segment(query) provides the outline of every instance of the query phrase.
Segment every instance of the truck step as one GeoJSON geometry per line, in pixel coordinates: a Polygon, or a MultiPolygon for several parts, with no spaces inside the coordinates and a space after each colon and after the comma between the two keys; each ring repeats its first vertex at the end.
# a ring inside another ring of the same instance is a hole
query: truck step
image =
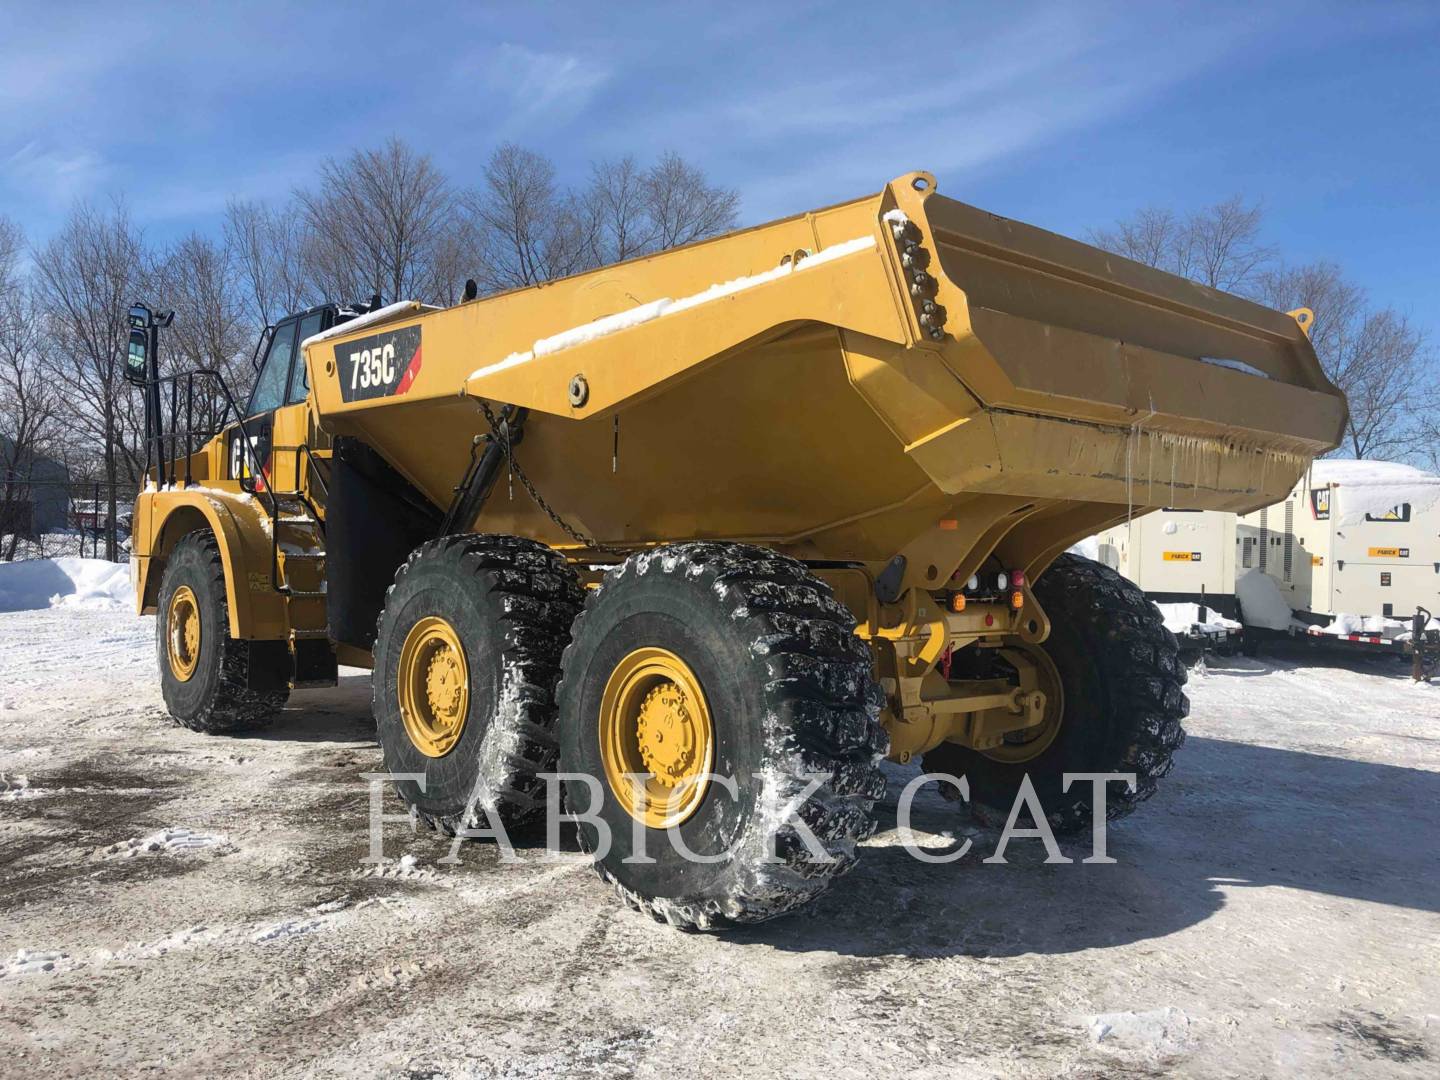
{"type": "Polygon", "coordinates": [[[328,639],[330,633],[328,627],[307,629],[293,628],[289,631],[291,640],[315,640],[328,639]]]}
{"type": "Polygon", "coordinates": [[[296,560],[323,560],[326,556],[326,552],[322,551],[318,552],[286,552],[282,551],[280,554],[282,559],[287,561],[296,560]]]}
{"type": "Polygon", "coordinates": [[[292,588],[286,590],[283,595],[292,599],[302,599],[323,598],[327,596],[327,592],[323,590],[297,590],[292,588]]]}

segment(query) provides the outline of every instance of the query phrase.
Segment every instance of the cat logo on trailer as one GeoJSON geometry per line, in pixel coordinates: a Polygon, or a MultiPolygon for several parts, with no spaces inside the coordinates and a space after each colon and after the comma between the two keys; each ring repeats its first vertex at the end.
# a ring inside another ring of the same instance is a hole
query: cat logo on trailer
{"type": "Polygon", "coordinates": [[[1165,551],[1163,554],[1163,560],[1167,562],[1185,562],[1198,563],[1202,561],[1202,553],[1197,551],[1165,551]]]}

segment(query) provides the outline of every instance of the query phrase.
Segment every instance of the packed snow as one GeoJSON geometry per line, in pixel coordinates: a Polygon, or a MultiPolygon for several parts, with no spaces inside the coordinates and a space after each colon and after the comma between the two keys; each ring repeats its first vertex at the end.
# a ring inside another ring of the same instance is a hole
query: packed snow
{"type": "Polygon", "coordinates": [[[59,607],[92,609],[90,610],[133,608],[133,592],[128,563],[113,563],[98,559],[74,557],[0,562],[0,613],[59,607]]]}
{"type": "Polygon", "coordinates": [[[534,342],[530,350],[513,353],[494,363],[480,367],[471,373],[470,379],[480,378],[527,363],[535,358],[571,348],[707,303],[873,248],[875,244],[874,236],[865,236],[831,245],[816,253],[791,261],[787,261],[767,271],[718,283],[698,293],[677,299],[662,298],[570,328],[534,342]]]}

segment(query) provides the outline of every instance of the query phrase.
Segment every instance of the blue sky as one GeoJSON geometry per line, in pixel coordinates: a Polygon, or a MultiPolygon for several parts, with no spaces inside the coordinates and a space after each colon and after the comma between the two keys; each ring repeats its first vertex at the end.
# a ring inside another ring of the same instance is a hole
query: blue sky
{"type": "Polygon", "coordinates": [[[5,2],[6,58],[0,69],[0,209],[42,240],[75,200],[121,193],[153,239],[213,227],[228,197],[280,198],[312,176],[318,160],[398,134],[432,156],[459,183],[476,177],[495,144],[514,139],[555,158],[565,176],[583,180],[590,160],[632,151],[643,158],[674,148],[741,192],[747,223],[855,196],[915,167],[936,172],[942,193],[1074,236],[1149,204],[1185,210],[1237,193],[1265,204],[1268,239],[1293,259],[1335,258],[1373,294],[1440,334],[1440,4],[1019,4],[875,3],[453,4],[418,7],[276,3],[153,5],[18,4],[5,2]]]}

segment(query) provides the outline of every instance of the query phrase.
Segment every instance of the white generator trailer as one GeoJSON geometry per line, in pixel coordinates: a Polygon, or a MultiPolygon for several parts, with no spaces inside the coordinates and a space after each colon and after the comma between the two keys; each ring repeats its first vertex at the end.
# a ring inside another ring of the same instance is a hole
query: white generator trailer
{"type": "Polygon", "coordinates": [[[1317,642],[1336,642],[1403,652],[1416,610],[1440,611],[1440,478],[1404,464],[1337,459],[1317,461],[1283,501],[1246,514],[1166,508],[1117,526],[1098,536],[1099,558],[1138,584],[1159,605],[1178,636],[1205,636],[1206,609],[1243,622],[1251,635],[1302,634],[1317,642]],[[1294,615],[1292,625],[1282,628],[1272,612],[1246,612],[1244,592],[1277,593],[1294,615]],[[1204,605],[1193,631],[1185,634],[1172,614],[1182,604],[1204,605]],[[1237,581],[1254,570],[1266,576],[1274,589],[1237,589],[1237,581]]]}
{"type": "Polygon", "coordinates": [[[1317,461],[1282,503],[1239,518],[1240,570],[1243,574],[1247,556],[1276,581],[1299,622],[1309,625],[1308,634],[1401,652],[1417,609],[1440,611],[1440,478],[1404,464],[1336,459],[1317,461]]]}
{"type": "Polygon", "coordinates": [[[1241,633],[1235,592],[1236,572],[1236,514],[1227,512],[1164,508],[1115,526],[1098,536],[1097,558],[1139,585],[1160,609],[1167,626],[1185,644],[1225,648],[1237,644],[1241,633]]]}

